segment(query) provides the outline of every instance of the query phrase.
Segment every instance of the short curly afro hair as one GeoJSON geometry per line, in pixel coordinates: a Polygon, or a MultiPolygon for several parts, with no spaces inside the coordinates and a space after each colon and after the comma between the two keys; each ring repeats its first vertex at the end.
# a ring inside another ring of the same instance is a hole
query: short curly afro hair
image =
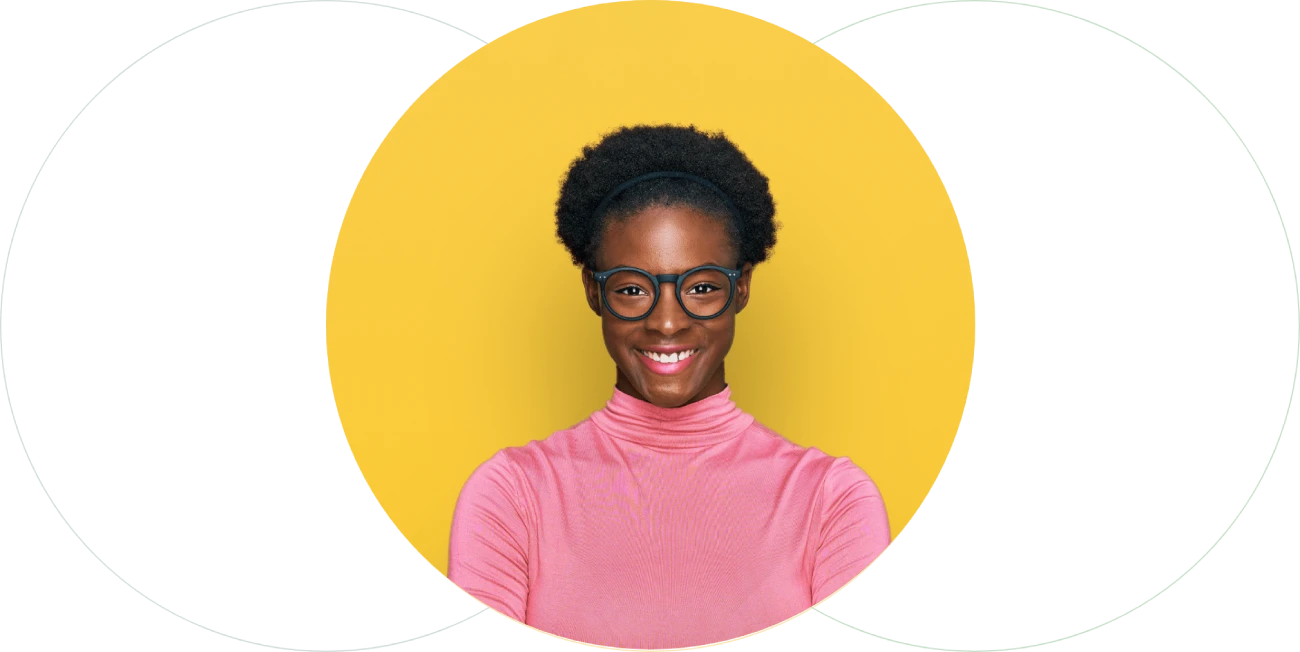
{"type": "Polygon", "coordinates": [[[722,132],[705,132],[693,126],[660,125],[625,126],[605,135],[598,143],[584,147],[581,155],[572,162],[563,181],[556,205],[557,234],[577,266],[595,270],[595,255],[607,220],[625,218],[651,206],[685,205],[725,221],[740,258],[739,265],[756,264],[767,259],[776,240],[775,204],[770,192],[768,180],[722,132]],[[597,216],[596,212],[608,194],[623,183],[645,174],[664,171],[681,172],[706,179],[729,198],[736,215],[713,189],[691,180],[673,177],[652,178],[636,184],[615,196],[597,216]]]}

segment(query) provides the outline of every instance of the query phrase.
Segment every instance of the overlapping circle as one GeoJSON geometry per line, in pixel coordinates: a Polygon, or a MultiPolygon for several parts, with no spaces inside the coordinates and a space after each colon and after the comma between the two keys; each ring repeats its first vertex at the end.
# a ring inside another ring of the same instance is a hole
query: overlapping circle
{"type": "MultiPolygon", "coordinates": [[[[1276,220],[1282,223],[1292,267],[1292,274],[1295,274],[1295,249],[1287,232],[1286,225],[1278,199],[1253,150],[1242,138],[1239,127],[1184,71],[1155,53],[1150,48],[1124,32],[1103,22],[1034,4],[1009,1],[1002,3],[968,3],[962,0],[950,0],[912,4],[860,19],[816,39],[820,42],[840,32],[864,25],[884,16],[908,12],[912,9],[941,5],[976,5],[1021,6],[1034,9],[1036,13],[1051,14],[1075,21],[1087,23],[1095,28],[1126,40],[1142,55],[1149,55],[1168,72],[1171,78],[1180,79],[1215,112],[1247,154],[1249,163],[1256,171],[1270,198],[1276,220]]],[[[18,209],[18,221],[9,234],[9,240],[5,255],[5,267],[0,269],[0,305],[4,301],[8,284],[8,266],[19,228],[22,224],[23,213],[49,160],[54,156],[62,141],[87,111],[101,100],[101,94],[113,86],[136,65],[159,52],[161,48],[173,43],[191,33],[213,23],[225,21],[241,14],[256,13],[265,8],[309,4],[302,0],[266,4],[258,8],[244,9],[199,23],[184,30],[157,44],[142,56],[137,57],[89,96],[79,111],[62,130],[45,155],[29,186],[18,209]]],[[[100,553],[91,548],[62,508],[54,501],[49,487],[30,452],[29,444],[22,434],[22,421],[13,408],[13,401],[9,400],[10,426],[16,434],[18,446],[36,484],[40,489],[40,497],[55,511],[73,539],[108,571],[114,582],[125,583],[148,604],[163,610],[196,629],[223,636],[237,642],[273,649],[291,649],[284,646],[256,642],[224,633],[206,625],[201,625],[196,618],[183,616],[173,609],[159,603],[155,594],[147,592],[118,573],[100,553]]],[[[1152,595],[1146,596],[1144,602],[1108,621],[1103,621],[1079,633],[1061,636],[1035,645],[1059,643],[1095,631],[1125,620],[1157,597],[1163,595],[1206,560],[1244,516],[1245,512],[1269,477],[1271,468],[1277,455],[1279,445],[1286,434],[1286,421],[1274,437],[1264,469],[1227,527],[1211,539],[1199,556],[1193,557],[1188,566],[1180,571],[1171,582],[1152,595]]],[[[341,1],[341,3],[327,3],[363,6],[379,6],[395,13],[405,13],[445,25],[457,31],[462,35],[479,43],[486,43],[486,39],[446,22],[439,18],[396,6],[366,1],[341,1]]],[[[837,618],[820,607],[814,610],[845,628],[869,635],[884,641],[922,649],[930,649],[933,647],[919,646],[872,633],[837,618]]],[[[436,633],[428,633],[387,644],[351,649],[380,649],[398,644],[411,643],[436,633]]],[[[0,379],[5,385],[6,399],[12,399],[12,389],[9,385],[8,366],[0,366],[0,379]]],[[[471,616],[449,624],[446,629],[460,625],[481,615],[486,610],[478,607],[471,616]]],[[[1295,379],[1292,379],[1292,385],[1287,404],[1288,412],[1295,399],[1295,379]]],[[[0,360],[4,360],[3,351],[0,351],[0,360]]]]}

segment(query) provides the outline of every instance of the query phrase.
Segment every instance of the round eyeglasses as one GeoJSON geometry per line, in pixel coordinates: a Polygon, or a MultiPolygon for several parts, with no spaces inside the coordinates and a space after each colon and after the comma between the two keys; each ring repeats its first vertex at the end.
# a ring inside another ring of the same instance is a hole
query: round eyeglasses
{"type": "Polygon", "coordinates": [[[695,267],[681,274],[652,274],[642,269],[631,267],[618,267],[602,272],[594,272],[594,278],[599,283],[603,304],[614,316],[625,321],[636,321],[648,318],[660,299],[660,283],[675,284],[677,301],[689,317],[700,320],[713,319],[726,311],[733,299],[737,279],[741,276],[741,271],[713,265],[695,267]]]}

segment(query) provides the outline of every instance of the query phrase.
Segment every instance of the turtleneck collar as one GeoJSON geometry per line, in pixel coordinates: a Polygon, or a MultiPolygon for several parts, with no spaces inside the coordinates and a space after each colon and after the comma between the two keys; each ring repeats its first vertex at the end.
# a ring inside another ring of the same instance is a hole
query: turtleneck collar
{"type": "Polygon", "coordinates": [[[613,396],[602,409],[592,414],[591,419],[599,429],[609,435],[648,447],[668,449],[704,447],[726,441],[740,434],[754,422],[754,417],[742,411],[731,399],[731,389],[728,384],[722,391],[699,401],[675,408],[663,408],[633,397],[615,388],[613,396]]]}

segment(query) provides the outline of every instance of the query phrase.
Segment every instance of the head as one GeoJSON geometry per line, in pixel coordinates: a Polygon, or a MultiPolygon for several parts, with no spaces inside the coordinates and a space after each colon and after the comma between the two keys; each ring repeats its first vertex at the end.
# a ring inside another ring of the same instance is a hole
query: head
{"type": "Polygon", "coordinates": [[[750,301],[754,266],[768,258],[775,241],[775,208],[766,177],[722,133],[707,133],[688,126],[625,126],[586,148],[571,164],[557,203],[557,233],[581,271],[583,293],[591,310],[601,318],[605,346],[617,368],[616,386],[623,392],[662,407],[676,407],[716,394],[726,386],[724,363],[735,336],[736,317],[750,301]],[[678,280],[679,285],[654,278],[630,284],[618,276],[605,280],[604,295],[597,274],[619,267],[634,267],[656,276],[677,275],[707,265],[738,271],[731,280],[715,269],[704,283],[702,275],[678,280]],[[648,308],[654,284],[660,298],[642,319],[622,319],[610,309],[609,297],[648,308]],[[707,319],[699,307],[731,291],[731,302],[718,315],[707,319]],[[627,182],[657,171],[686,175],[652,177],[627,186],[627,182]]]}

